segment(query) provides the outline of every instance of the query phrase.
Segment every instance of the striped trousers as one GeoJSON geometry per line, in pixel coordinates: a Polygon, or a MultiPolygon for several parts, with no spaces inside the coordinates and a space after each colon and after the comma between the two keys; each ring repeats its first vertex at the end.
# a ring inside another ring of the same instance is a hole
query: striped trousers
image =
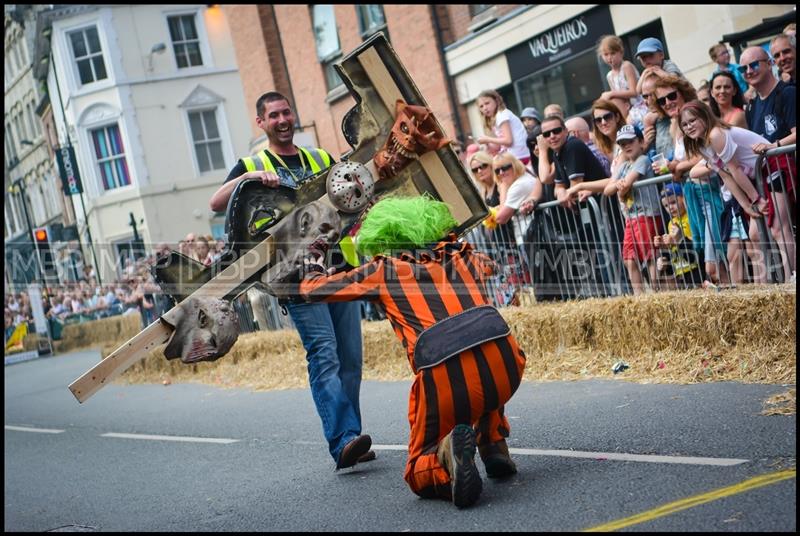
{"type": "Polygon", "coordinates": [[[503,413],[505,404],[519,386],[525,363],[525,355],[512,335],[476,346],[436,366],[418,371],[411,389],[408,414],[410,427],[409,453],[404,477],[413,492],[424,498],[440,497],[450,499],[450,477],[438,460],[436,454],[439,443],[457,424],[468,424],[476,428],[478,445],[493,443],[509,436],[510,426],[503,413]]]}

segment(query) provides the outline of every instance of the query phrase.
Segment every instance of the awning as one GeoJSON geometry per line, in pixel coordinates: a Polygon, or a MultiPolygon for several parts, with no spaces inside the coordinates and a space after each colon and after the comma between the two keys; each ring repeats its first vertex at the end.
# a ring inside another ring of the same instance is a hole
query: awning
{"type": "Polygon", "coordinates": [[[734,49],[736,54],[737,60],[740,53],[747,47],[749,42],[760,39],[771,37],[782,32],[783,28],[788,24],[796,21],[796,11],[793,10],[779,16],[762,19],[762,23],[745,30],[736,33],[726,34],[722,36],[722,42],[728,42],[734,49]]]}

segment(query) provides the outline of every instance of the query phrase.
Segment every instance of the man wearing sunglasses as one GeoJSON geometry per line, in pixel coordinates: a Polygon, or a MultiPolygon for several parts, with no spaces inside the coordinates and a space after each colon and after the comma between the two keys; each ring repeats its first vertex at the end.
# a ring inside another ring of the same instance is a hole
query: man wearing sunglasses
{"type": "MultiPolygon", "coordinates": [[[[542,132],[540,144],[540,178],[549,174],[543,172],[549,170],[551,162],[555,164],[555,195],[561,204],[569,208],[574,208],[576,199],[566,193],[570,186],[586,181],[596,181],[607,177],[606,173],[601,164],[584,142],[577,138],[569,136],[564,120],[558,116],[547,116],[542,123],[542,132]]],[[[602,185],[596,192],[602,192],[602,185]]],[[[548,183],[554,179],[549,177],[548,183]]]]}
{"type": "Polygon", "coordinates": [[[763,48],[756,46],[745,49],[740,58],[740,67],[745,79],[755,90],[757,95],[746,108],[746,117],[750,130],[761,135],[771,142],[770,144],[758,144],[752,148],[755,152],[762,152],[780,146],[790,145],[796,143],[796,88],[775,78],[771,68],[773,62],[763,48]]]}

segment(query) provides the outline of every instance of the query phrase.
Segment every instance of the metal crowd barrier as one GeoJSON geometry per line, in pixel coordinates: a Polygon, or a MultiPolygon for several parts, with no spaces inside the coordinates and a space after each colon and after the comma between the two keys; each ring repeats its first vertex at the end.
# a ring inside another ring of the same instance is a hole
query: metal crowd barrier
{"type": "MultiPolygon", "coordinates": [[[[489,283],[489,290],[496,306],[515,304],[518,296],[531,292],[537,301],[564,300],[632,294],[633,288],[622,254],[625,220],[619,208],[618,199],[597,194],[577,205],[577,210],[566,209],[554,200],[539,204],[530,215],[517,214],[512,218],[514,233],[501,226],[492,232],[479,225],[464,238],[498,262],[499,270],[489,283]]],[[[691,246],[677,252],[668,248],[655,248],[652,264],[658,267],[658,257],[664,257],[665,270],[654,270],[637,259],[637,267],[642,275],[643,290],[667,290],[700,287],[705,280],[724,285],[751,282],[780,282],[793,280],[795,271],[796,203],[796,149],[793,145],[772,150],[760,157],[756,172],[757,186],[763,197],[769,196],[775,214],[769,218],[754,218],[759,233],[748,232],[748,227],[743,225],[745,237],[740,232],[723,242],[722,213],[736,210],[735,202],[725,202],[720,192],[721,180],[717,174],[701,180],[688,178],[681,184],[692,240],[691,246]],[[767,187],[770,176],[775,187],[767,187]],[[768,232],[768,220],[773,221],[768,232]]],[[[670,174],[635,182],[635,189],[658,186],[660,199],[661,185],[673,181],[670,174]]],[[[662,208],[660,216],[647,218],[661,236],[666,234],[670,215],[662,208]]]]}
{"type": "MultiPolygon", "coordinates": [[[[624,262],[622,250],[625,222],[616,196],[596,195],[577,205],[577,210],[566,209],[554,200],[539,204],[530,215],[516,214],[509,223],[491,231],[480,225],[470,231],[464,238],[497,262],[499,271],[488,282],[488,291],[495,305],[501,307],[519,303],[521,296],[532,293],[536,301],[566,300],[632,294],[634,290],[624,262]]],[[[723,243],[720,216],[725,207],[719,192],[719,176],[701,180],[686,179],[681,185],[691,222],[692,247],[682,252],[685,263],[676,270],[669,248],[657,248],[651,263],[656,264],[660,255],[671,268],[653,273],[646,264],[639,262],[636,267],[641,271],[644,287],[654,290],[683,289],[701,286],[705,277],[727,284],[730,280],[732,263],[741,262],[747,280],[762,281],[787,281],[795,269],[795,223],[796,181],[795,173],[796,151],[793,145],[769,151],[759,159],[756,171],[756,186],[763,197],[769,194],[772,204],[777,207],[770,232],[765,218],[756,220],[760,233],[749,238],[758,244],[743,244],[734,252],[730,242],[723,243]],[[776,179],[780,170],[783,191],[765,186],[770,177],[776,179]]],[[[233,305],[239,315],[241,332],[292,328],[291,318],[283,314],[277,299],[254,287],[236,298],[233,305]]],[[[673,180],[671,174],[638,181],[633,188],[658,187],[673,180]]],[[[665,235],[670,216],[663,208],[660,215],[649,219],[659,235],[665,235]]],[[[380,318],[379,314],[366,308],[364,318],[380,318]]]]}
{"type": "Polygon", "coordinates": [[[791,281],[796,271],[796,167],[797,157],[795,144],[789,146],[772,149],[759,157],[755,168],[756,182],[755,186],[760,195],[769,200],[769,213],[767,217],[758,220],[758,244],[764,263],[762,267],[765,273],[764,281],[777,282],[791,281]]]}

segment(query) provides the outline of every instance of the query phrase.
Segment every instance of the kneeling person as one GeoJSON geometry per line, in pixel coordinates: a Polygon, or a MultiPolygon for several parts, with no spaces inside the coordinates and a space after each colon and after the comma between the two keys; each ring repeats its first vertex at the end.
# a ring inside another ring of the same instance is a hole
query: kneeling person
{"type": "Polygon", "coordinates": [[[311,301],[377,300],[382,304],[396,334],[406,349],[415,378],[411,389],[408,414],[410,426],[409,454],[404,477],[413,492],[424,498],[446,498],[459,507],[469,506],[477,500],[482,490],[482,482],[474,461],[476,445],[490,477],[502,477],[517,473],[504,438],[509,436],[510,426],[504,415],[504,405],[519,386],[525,363],[525,356],[504,320],[490,303],[484,282],[494,271],[494,262],[449,231],[457,225],[445,204],[425,197],[384,199],[371,208],[357,235],[357,248],[362,254],[375,256],[370,262],[350,271],[328,276],[316,256],[309,256],[306,275],[300,286],[300,295],[311,301]]]}

